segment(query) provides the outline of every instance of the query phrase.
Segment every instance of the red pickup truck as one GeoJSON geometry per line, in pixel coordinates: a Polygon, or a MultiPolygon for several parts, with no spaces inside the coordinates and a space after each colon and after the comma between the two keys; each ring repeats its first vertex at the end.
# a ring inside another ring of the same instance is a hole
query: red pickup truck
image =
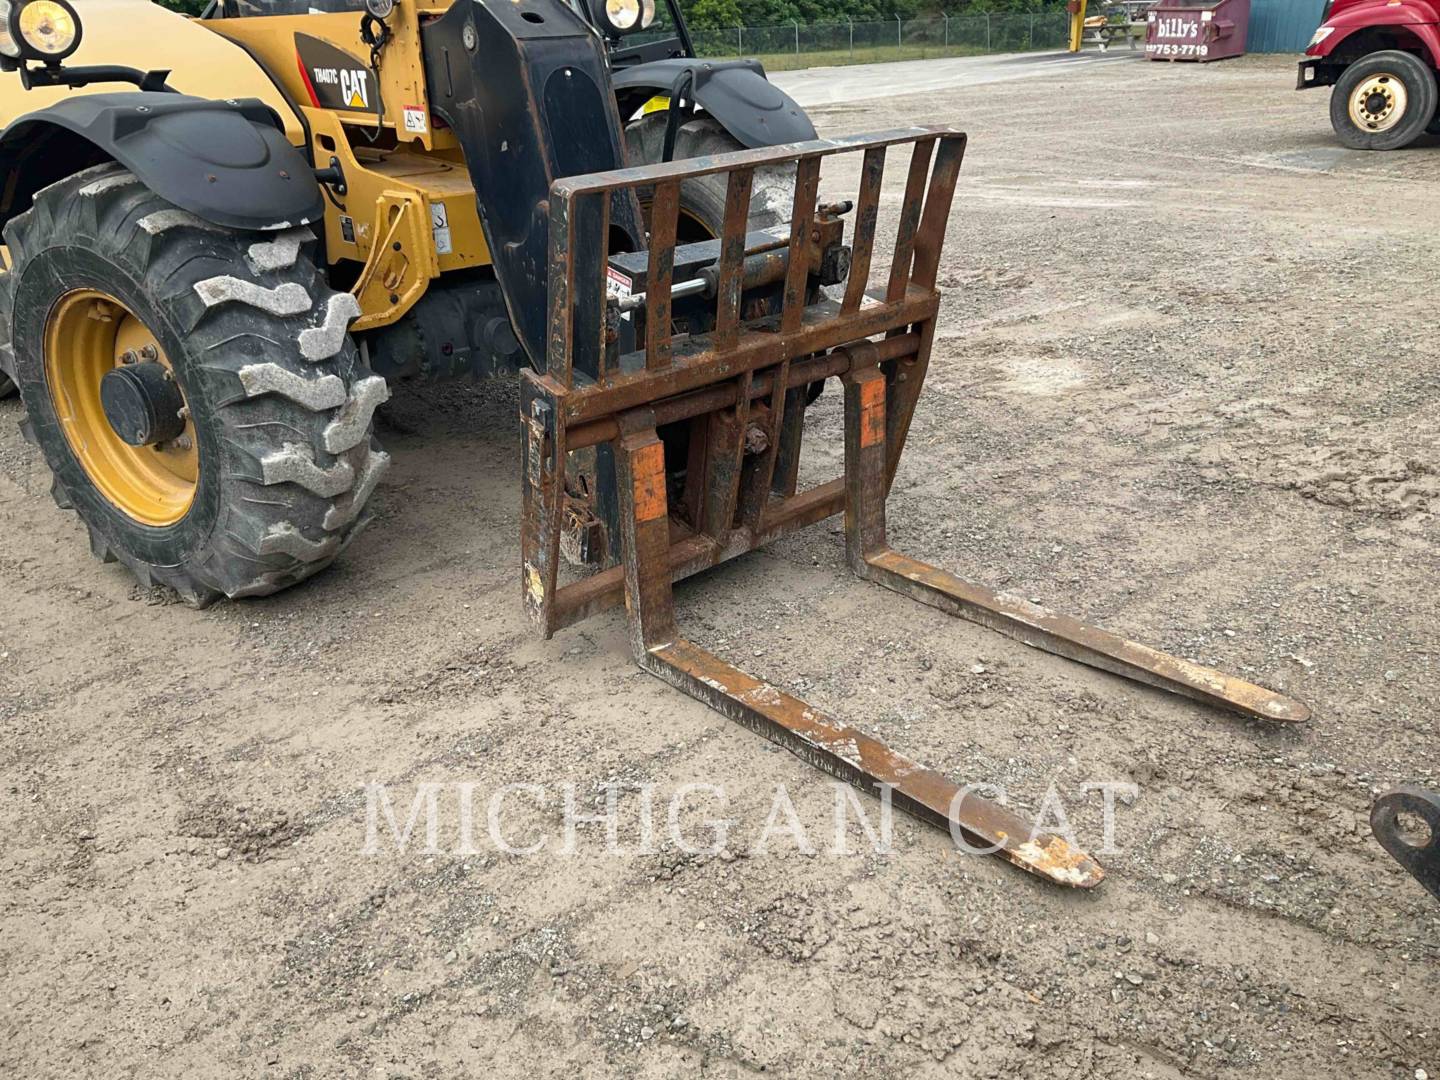
{"type": "Polygon", "coordinates": [[[1343,144],[1356,149],[1391,150],[1405,146],[1427,131],[1437,131],[1436,112],[1440,97],[1435,70],[1440,62],[1440,0],[1329,0],[1298,71],[1297,89],[1333,85],[1330,107],[1331,124],[1343,144]]]}

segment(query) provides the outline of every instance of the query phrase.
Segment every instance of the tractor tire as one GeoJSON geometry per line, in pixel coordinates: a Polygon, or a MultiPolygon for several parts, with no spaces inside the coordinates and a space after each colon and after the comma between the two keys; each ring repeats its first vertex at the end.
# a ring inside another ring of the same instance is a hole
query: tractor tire
{"type": "MultiPolygon", "coordinates": [[[[0,270],[0,361],[7,362],[10,330],[11,302],[10,294],[13,277],[8,271],[0,270]]],[[[18,395],[18,387],[6,371],[0,369],[0,401],[18,395]]]]}
{"type": "MultiPolygon", "coordinates": [[[[680,191],[680,218],[676,236],[683,243],[719,238],[723,227],[727,180],[723,174],[688,180],[682,183],[680,191]]],[[[753,231],[789,224],[792,217],[794,193],[794,168],[773,167],[756,170],[753,178],[748,228],[753,231]]],[[[675,160],[735,152],[746,149],[714,119],[702,116],[683,123],[678,129],[673,156],[675,160]]],[[[632,162],[637,165],[659,163],[663,155],[667,113],[663,111],[641,117],[626,126],[626,139],[632,162]]],[[[652,196],[651,190],[641,187],[636,192],[647,213],[652,196]]]]}
{"type": "Polygon", "coordinates": [[[364,506],[389,462],[370,436],[373,410],[389,396],[385,382],[362,365],[347,326],[360,312],[352,295],[331,291],[313,258],[315,236],[307,226],[260,234],[216,227],[164,201],[124,168],[110,162],[61,181],[37,194],[32,208],[8,223],[10,313],[0,366],[13,372],[28,413],[24,433],[41,451],[54,476],[52,492],[61,508],[74,508],[88,529],[93,553],[103,561],[121,561],[144,585],[165,584],[196,608],[217,599],[270,594],[303,580],[329,564],[367,522],[364,506]]]}
{"type": "Polygon", "coordinates": [[[1435,114],[1440,93],[1434,72],[1417,55],[1397,50],[1386,50],[1369,54],[1348,66],[1335,84],[1330,101],[1330,116],[1333,128],[1342,143],[1350,148],[1368,150],[1394,150],[1408,145],[1425,132],[1435,114]]]}
{"type": "MultiPolygon", "coordinates": [[[[684,181],[681,186],[677,240],[682,243],[718,238],[722,234],[727,190],[727,176],[720,174],[684,181]]],[[[787,234],[794,210],[795,168],[773,167],[756,170],[753,176],[748,224],[750,232],[783,226],[787,234]]],[[[681,125],[677,132],[673,160],[741,151],[746,148],[713,119],[700,116],[681,125]]],[[[626,127],[627,144],[634,164],[658,164],[663,156],[667,114],[663,111],[643,116],[626,127]]],[[[824,380],[810,384],[806,398],[807,408],[822,396],[824,380]]],[[[653,190],[639,187],[636,194],[648,219],[653,190]]]]}

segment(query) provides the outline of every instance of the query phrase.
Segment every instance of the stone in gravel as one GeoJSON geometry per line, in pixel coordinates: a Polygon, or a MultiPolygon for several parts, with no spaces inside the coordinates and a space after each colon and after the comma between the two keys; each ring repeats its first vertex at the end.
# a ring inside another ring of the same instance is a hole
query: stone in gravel
{"type": "Polygon", "coordinates": [[[215,854],[217,859],[225,860],[229,858],[231,854],[231,849],[227,846],[222,846],[216,850],[215,854]]]}

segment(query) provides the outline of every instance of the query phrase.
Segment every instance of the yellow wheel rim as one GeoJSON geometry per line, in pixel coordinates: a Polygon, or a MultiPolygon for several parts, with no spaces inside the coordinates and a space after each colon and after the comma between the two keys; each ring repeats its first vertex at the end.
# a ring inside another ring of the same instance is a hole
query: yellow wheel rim
{"type": "Polygon", "coordinates": [[[173,373],[173,367],[155,335],[121,303],[105,293],[89,289],[72,291],[61,298],[49,315],[44,336],[44,372],[54,409],[69,446],[95,488],[118,510],[141,524],[156,527],[170,526],[186,516],[194,500],[199,471],[197,440],[187,402],[184,432],[171,441],[150,446],[133,446],[123,441],[110,425],[101,403],[100,382],[107,371],[126,363],[158,362],[173,373]]]}
{"type": "Polygon", "coordinates": [[[678,210],[677,219],[677,235],[681,243],[717,239],[719,238],[703,220],[683,207],[678,210]]]}
{"type": "Polygon", "coordinates": [[[1378,73],[1364,80],[1350,95],[1348,105],[1351,122],[1364,131],[1377,133],[1390,130],[1402,119],[1406,112],[1408,97],[1405,85],[1399,78],[1387,73],[1378,73]]]}

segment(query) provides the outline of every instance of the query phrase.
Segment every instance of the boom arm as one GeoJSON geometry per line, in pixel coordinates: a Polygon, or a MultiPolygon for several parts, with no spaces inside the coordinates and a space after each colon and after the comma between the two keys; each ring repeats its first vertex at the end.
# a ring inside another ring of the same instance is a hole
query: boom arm
{"type": "MultiPolygon", "coordinates": [[[[454,130],[473,180],[485,235],[516,334],[536,368],[544,371],[546,330],[546,283],[553,270],[548,264],[549,189],[557,178],[624,167],[622,132],[603,47],[591,28],[563,0],[534,0],[523,7],[501,0],[456,5],[421,32],[433,111],[454,130]]],[[[645,245],[642,217],[632,192],[610,199],[608,230],[611,250],[637,250],[645,245]]]]}

